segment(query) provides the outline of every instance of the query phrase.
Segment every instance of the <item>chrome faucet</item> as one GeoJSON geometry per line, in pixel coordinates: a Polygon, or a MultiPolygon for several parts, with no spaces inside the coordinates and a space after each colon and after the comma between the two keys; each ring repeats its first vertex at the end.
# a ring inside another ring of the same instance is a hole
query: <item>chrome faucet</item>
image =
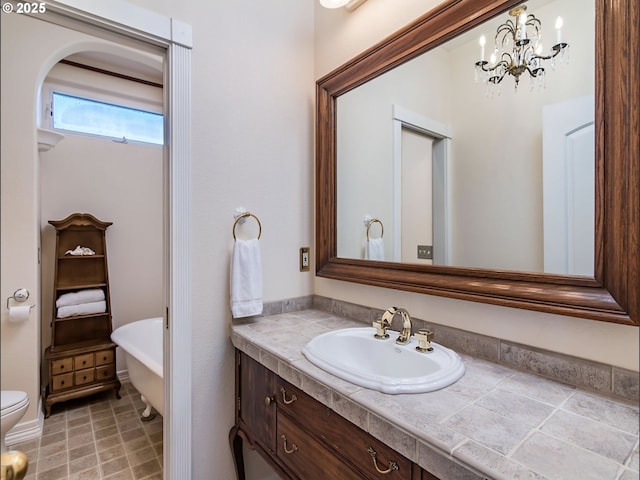
{"type": "Polygon", "coordinates": [[[396,340],[396,343],[404,345],[404,344],[408,343],[412,333],[411,331],[412,325],[410,316],[407,310],[403,308],[391,307],[384,312],[379,320],[373,322],[373,327],[376,328],[376,332],[375,337],[381,339],[385,339],[390,336],[385,332],[390,326],[396,314],[400,314],[402,318],[402,331],[396,340]]]}

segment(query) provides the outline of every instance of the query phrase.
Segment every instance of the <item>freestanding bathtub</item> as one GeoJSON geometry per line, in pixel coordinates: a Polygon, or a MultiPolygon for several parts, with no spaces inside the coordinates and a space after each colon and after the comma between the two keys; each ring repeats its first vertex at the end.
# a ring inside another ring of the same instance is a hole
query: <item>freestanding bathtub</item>
{"type": "Polygon", "coordinates": [[[164,400],[163,367],[163,320],[161,316],[132,322],[121,326],[112,332],[111,339],[122,348],[125,354],[125,358],[130,379],[132,384],[141,394],[146,407],[142,415],[144,420],[150,416],[152,407],[163,416],[164,400]]]}

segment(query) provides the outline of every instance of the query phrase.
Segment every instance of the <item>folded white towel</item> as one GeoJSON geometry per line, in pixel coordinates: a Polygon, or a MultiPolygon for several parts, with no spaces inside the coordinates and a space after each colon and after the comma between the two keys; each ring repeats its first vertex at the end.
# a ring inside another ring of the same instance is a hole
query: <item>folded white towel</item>
{"type": "Polygon", "coordinates": [[[261,257],[259,241],[257,239],[245,240],[238,239],[235,243],[232,257],[230,287],[231,299],[231,308],[233,317],[238,318],[252,316],[261,314],[263,309],[262,294],[262,280],[261,257]]]}
{"type": "Polygon", "coordinates": [[[365,250],[365,259],[374,260],[384,260],[385,255],[384,252],[384,243],[382,238],[377,238],[373,239],[368,239],[365,250]]]}
{"type": "Polygon", "coordinates": [[[103,289],[85,289],[75,292],[67,293],[60,296],[56,301],[56,307],[60,308],[65,306],[78,305],[84,303],[90,303],[105,300],[105,295],[103,289]]]}
{"type": "Polygon", "coordinates": [[[66,306],[58,308],[57,318],[67,318],[73,316],[86,315],[102,313],[106,313],[106,301],[99,301],[95,302],[83,303],[82,304],[66,306]]]}

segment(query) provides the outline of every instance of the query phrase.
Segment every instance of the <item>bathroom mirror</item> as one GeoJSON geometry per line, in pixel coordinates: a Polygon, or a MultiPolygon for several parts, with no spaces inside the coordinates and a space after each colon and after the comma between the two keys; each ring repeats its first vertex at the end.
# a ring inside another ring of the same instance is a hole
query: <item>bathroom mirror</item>
{"type": "MultiPolygon", "coordinates": [[[[452,41],[459,46],[472,29],[486,22],[486,35],[508,15],[508,10],[523,3],[504,0],[458,1],[444,3],[395,34],[319,80],[317,84],[316,213],[317,275],[325,277],[405,290],[622,323],[637,325],[639,308],[638,253],[638,96],[633,86],[638,84],[638,12],[621,0],[605,10],[603,1],[595,0],[595,12],[591,11],[591,25],[595,21],[595,54],[592,49],[591,82],[595,78],[595,101],[593,133],[595,137],[593,181],[595,190],[590,240],[580,244],[590,244],[591,270],[576,270],[579,275],[543,268],[539,253],[535,262],[485,264],[471,260],[460,263],[440,261],[438,265],[387,261],[399,259],[389,254],[386,261],[362,260],[362,233],[366,231],[364,215],[382,216],[372,204],[370,212],[361,202],[349,222],[339,224],[341,215],[365,195],[341,181],[345,170],[340,162],[354,152],[367,150],[364,142],[348,153],[340,148],[352,140],[341,130],[342,108],[354,94],[388,78],[403,68],[411,69],[424,53],[434,55],[452,41]],[[356,247],[351,252],[341,246],[343,229],[353,229],[356,247]]],[[[397,118],[412,118],[412,109],[405,102],[389,109],[388,126],[397,118]]],[[[363,163],[358,169],[362,178],[382,177],[393,192],[393,179],[363,163]]],[[[484,89],[473,83],[473,65],[469,65],[470,93],[474,90],[485,104],[495,99],[485,97],[484,89]]],[[[565,72],[561,70],[549,75],[547,89],[551,88],[565,72]]],[[[518,95],[536,96],[529,92],[528,80],[521,80],[518,95]]],[[[521,203],[510,194],[500,193],[504,205],[521,203]]],[[[545,35],[556,40],[553,22],[545,35]]],[[[513,88],[513,80],[505,77],[503,89],[513,88]]],[[[482,111],[474,110],[472,116],[484,123],[482,111]]],[[[393,224],[385,225],[385,238],[393,232],[393,224]]],[[[522,242],[515,241],[500,248],[515,248],[522,242]]],[[[438,83],[431,78],[424,78],[424,86],[438,83]]],[[[570,18],[574,12],[562,13],[570,18]]],[[[431,122],[439,126],[446,122],[431,122]]]]}
{"type": "Polygon", "coordinates": [[[398,262],[593,276],[594,202],[595,0],[529,0],[526,11],[542,23],[538,38],[532,24],[527,30],[532,49],[536,43],[542,55],[549,55],[559,36],[568,45],[553,59],[540,61],[546,76],[532,77],[526,71],[519,78],[507,74],[501,83],[486,82],[478,75],[474,82],[474,65],[486,49],[484,57],[495,56],[493,39],[500,26],[513,17],[505,12],[336,98],[337,226],[337,255],[346,258],[383,259],[398,262]],[[559,30],[553,28],[558,18],[565,20],[559,30]],[[368,229],[368,218],[378,219],[368,229]],[[478,46],[484,36],[486,48],[478,46]]]}

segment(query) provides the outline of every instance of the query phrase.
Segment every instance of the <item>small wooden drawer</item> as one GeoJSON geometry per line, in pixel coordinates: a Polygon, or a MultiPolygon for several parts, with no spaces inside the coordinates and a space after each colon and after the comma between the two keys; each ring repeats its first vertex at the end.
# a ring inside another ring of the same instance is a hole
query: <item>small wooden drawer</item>
{"type": "Polygon", "coordinates": [[[73,387],[74,383],[73,384],[74,376],[73,372],[69,372],[69,373],[58,375],[53,376],[51,384],[52,391],[56,391],[65,389],[73,387]]]}
{"type": "MultiPolygon", "coordinates": [[[[306,480],[324,480],[329,479],[352,480],[362,480],[362,476],[357,473],[330,452],[284,415],[278,412],[277,419],[277,456],[283,460],[294,472],[300,478],[306,480]]],[[[345,443],[349,441],[348,437],[344,439],[345,443]]]]}
{"type": "Polygon", "coordinates": [[[73,358],[69,357],[69,358],[58,359],[51,362],[51,369],[52,375],[55,375],[67,372],[73,372],[73,358]]]}
{"type": "Polygon", "coordinates": [[[113,364],[109,365],[107,365],[98,367],[94,370],[96,370],[96,380],[100,381],[101,380],[110,379],[114,377],[115,375],[115,369],[113,364]]]}
{"type": "Polygon", "coordinates": [[[95,372],[93,368],[89,369],[81,370],[75,372],[75,385],[82,385],[93,382],[95,378],[95,372]]]}
{"type": "Polygon", "coordinates": [[[96,366],[112,364],[114,361],[114,350],[102,350],[104,351],[99,351],[95,353],[95,364],[96,366]]]}
{"type": "Polygon", "coordinates": [[[374,479],[383,478],[393,480],[411,480],[412,473],[411,462],[405,457],[357,426],[353,425],[347,420],[335,412],[284,380],[276,378],[276,389],[278,393],[278,410],[286,413],[301,424],[310,426],[314,434],[324,441],[327,448],[348,459],[358,471],[362,474],[361,478],[374,479]],[[393,469],[383,476],[376,471],[371,451],[374,452],[376,463],[381,470],[388,470],[393,463],[393,469]],[[349,432],[349,439],[345,439],[345,432],[349,432]]]}
{"type": "Polygon", "coordinates": [[[94,356],[91,352],[91,354],[77,355],[79,356],[74,357],[74,369],[79,370],[94,367],[94,356]]]}

